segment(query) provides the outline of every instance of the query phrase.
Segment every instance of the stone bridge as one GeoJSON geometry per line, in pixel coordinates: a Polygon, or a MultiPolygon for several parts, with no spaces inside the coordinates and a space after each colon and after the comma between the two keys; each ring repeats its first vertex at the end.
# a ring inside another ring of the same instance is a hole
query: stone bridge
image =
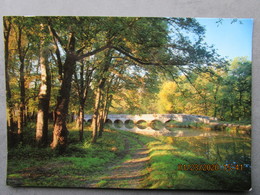
{"type": "MultiPolygon", "coordinates": [[[[113,123],[120,122],[120,121],[124,123],[128,121],[133,121],[135,124],[141,121],[146,121],[144,122],[150,123],[154,121],[160,121],[163,123],[165,123],[172,120],[174,121],[183,122],[191,122],[204,123],[208,123],[213,120],[214,121],[218,120],[217,119],[217,118],[199,115],[178,114],[141,114],[137,115],[121,114],[109,114],[107,117],[107,122],[109,122],[109,121],[113,123]]],[[[84,118],[87,121],[91,121],[92,119],[92,115],[85,115],[84,118]]]]}

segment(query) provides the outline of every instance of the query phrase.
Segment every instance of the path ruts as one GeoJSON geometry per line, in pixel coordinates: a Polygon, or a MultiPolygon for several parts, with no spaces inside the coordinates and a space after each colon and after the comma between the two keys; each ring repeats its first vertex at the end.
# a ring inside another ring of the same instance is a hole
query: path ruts
{"type": "Polygon", "coordinates": [[[144,178],[145,174],[143,170],[145,169],[147,165],[146,165],[149,160],[149,154],[148,156],[149,150],[146,148],[147,147],[139,142],[140,146],[141,147],[132,152],[129,142],[130,141],[126,138],[124,139],[126,151],[125,152],[130,155],[130,158],[122,162],[118,163],[116,163],[112,166],[108,167],[108,168],[104,173],[103,175],[97,178],[93,182],[89,183],[86,187],[94,188],[98,187],[107,188],[120,188],[137,189],[142,187],[142,181],[144,178]]]}

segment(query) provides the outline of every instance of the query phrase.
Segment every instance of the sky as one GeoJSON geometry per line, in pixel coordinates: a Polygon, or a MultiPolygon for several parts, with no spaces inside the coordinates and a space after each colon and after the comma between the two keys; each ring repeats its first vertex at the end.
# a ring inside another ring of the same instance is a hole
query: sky
{"type": "Polygon", "coordinates": [[[253,19],[240,19],[236,22],[232,23],[233,19],[223,19],[221,24],[216,23],[220,19],[197,18],[199,23],[206,28],[205,38],[204,40],[210,45],[214,45],[218,52],[222,57],[227,57],[232,60],[236,57],[242,57],[247,56],[248,60],[252,60],[252,39],[253,23],[253,19]]]}

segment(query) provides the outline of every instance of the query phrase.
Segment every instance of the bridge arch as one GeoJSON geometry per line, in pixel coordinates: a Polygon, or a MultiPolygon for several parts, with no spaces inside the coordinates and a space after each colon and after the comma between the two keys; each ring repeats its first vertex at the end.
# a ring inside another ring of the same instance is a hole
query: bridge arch
{"type": "Polygon", "coordinates": [[[135,122],[133,120],[129,119],[127,120],[125,120],[124,124],[127,129],[131,129],[134,128],[135,122]]]}
{"type": "Polygon", "coordinates": [[[173,119],[168,119],[170,120],[166,120],[165,123],[169,123],[171,121],[177,121],[173,119]]]}
{"type": "MultiPolygon", "coordinates": [[[[183,122],[191,122],[208,123],[211,121],[217,121],[217,118],[210,117],[206,116],[197,115],[179,114],[139,114],[135,115],[127,114],[109,114],[106,118],[112,122],[110,123],[118,124],[121,126],[125,125],[130,122],[128,121],[133,121],[134,125],[140,123],[140,120],[149,125],[153,121],[160,121],[165,124],[165,128],[170,121],[183,122]]],[[[93,116],[88,114],[84,116],[85,121],[90,122],[91,122],[92,117],[93,116]]],[[[172,126],[175,123],[171,123],[172,126]]]]}
{"type": "Polygon", "coordinates": [[[108,119],[106,119],[105,124],[112,125],[113,124],[112,120],[108,119]]]}
{"type": "Polygon", "coordinates": [[[118,119],[114,120],[114,125],[117,127],[123,127],[124,123],[122,120],[118,119]]]}
{"type": "Polygon", "coordinates": [[[152,129],[157,130],[162,129],[160,128],[164,127],[164,122],[160,120],[156,119],[155,119],[151,121],[150,121],[149,125],[152,129]]]}
{"type": "Polygon", "coordinates": [[[148,125],[148,122],[146,120],[140,119],[142,120],[138,120],[135,124],[137,124],[135,125],[139,127],[138,128],[142,129],[146,129],[148,125]]]}
{"type": "Polygon", "coordinates": [[[177,121],[178,123],[178,121],[171,119],[166,121],[165,120],[165,124],[164,122],[165,126],[174,126],[177,121]]]}

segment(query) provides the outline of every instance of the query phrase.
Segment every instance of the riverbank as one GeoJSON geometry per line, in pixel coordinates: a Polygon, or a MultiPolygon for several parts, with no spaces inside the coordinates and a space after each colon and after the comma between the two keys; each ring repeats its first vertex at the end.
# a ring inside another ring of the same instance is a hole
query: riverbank
{"type": "Polygon", "coordinates": [[[251,135],[251,129],[252,129],[251,125],[247,124],[248,125],[243,124],[239,124],[224,122],[220,122],[216,121],[208,123],[201,123],[185,122],[181,122],[171,121],[166,124],[166,128],[168,129],[179,128],[186,128],[201,129],[209,131],[213,130],[214,131],[227,131],[231,133],[237,133],[242,134],[251,135]]]}

